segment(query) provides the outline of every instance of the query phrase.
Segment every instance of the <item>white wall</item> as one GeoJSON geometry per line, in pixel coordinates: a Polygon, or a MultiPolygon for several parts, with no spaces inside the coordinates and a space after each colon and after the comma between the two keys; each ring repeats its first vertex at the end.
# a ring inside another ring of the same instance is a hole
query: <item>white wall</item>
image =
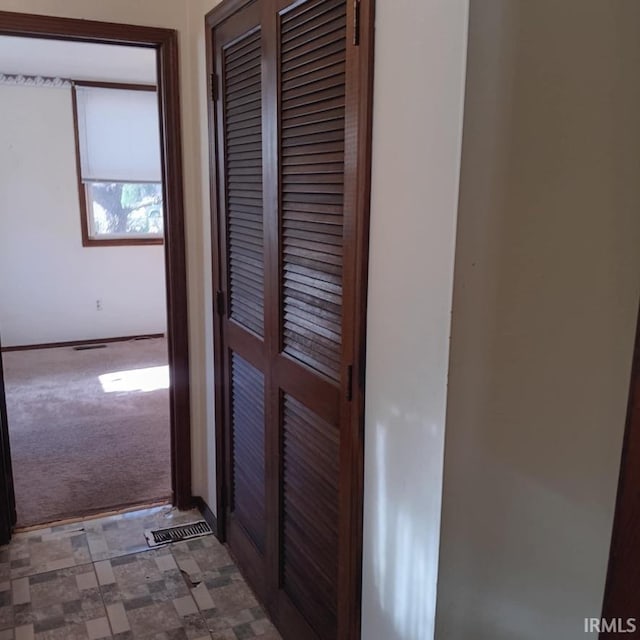
{"type": "Polygon", "coordinates": [[[640,119],[640,39],[640,4],[635,0],[604,2],[597,0],[472,0],[471,14],[447,420],[443,514],[436,633],[438,640],[584,639],[583,617],[600,615],[607,563],[640,284],[640,119]]]}
{"type": "Polygon", "coordinates": [[[366,393],[363,624],[362,638],[366,640],[426,640],[433,637],[438,556],[448,356],[465,65],[467,0],[381,0],[377,1],[375,71],[372,212],[366,393]]]}
{"type": "Polygon", "coordinates": [[[2,119],[0,127],[0,335],[4,346],[11,346],[164,332],[166,328],[166,309],[163,246],[82,247],[71,95],[71,88],[43,88],[0,84],[2,119]],[[97,310],[97,299],[101,304],[102,310],[97,310]]]}

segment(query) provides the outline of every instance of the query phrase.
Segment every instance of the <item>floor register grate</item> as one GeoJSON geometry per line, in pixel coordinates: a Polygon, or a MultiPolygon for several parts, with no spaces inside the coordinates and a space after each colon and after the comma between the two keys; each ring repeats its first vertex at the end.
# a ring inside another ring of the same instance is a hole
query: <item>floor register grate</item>
{"type": "Polygon", "coordinates": [[[195,538],[213,534],[210,526],[204,521],[200,521],[171,527],[145,531],[145,537],[149,546],[154,547],[195,538]]]}

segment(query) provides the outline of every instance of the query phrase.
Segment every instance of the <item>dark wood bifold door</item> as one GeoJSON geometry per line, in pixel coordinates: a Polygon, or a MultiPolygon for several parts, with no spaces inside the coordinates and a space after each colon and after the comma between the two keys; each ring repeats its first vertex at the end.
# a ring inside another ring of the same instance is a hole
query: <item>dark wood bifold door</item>
{"type": "Polygon", "coordinates": [[[359,638],[362,490],[362,390],[369,156],[370,34],[361,34],[363,13],[371,20],[371,4],[342,0],[257,0],[222,4],[211,16],[210,60],[212,73],[212,156],[216,177],[213,188],[216,305],[218,314],[216,328],[219,444],[223,449],[219,514],[229,547],[286,640],[359,638]]]}

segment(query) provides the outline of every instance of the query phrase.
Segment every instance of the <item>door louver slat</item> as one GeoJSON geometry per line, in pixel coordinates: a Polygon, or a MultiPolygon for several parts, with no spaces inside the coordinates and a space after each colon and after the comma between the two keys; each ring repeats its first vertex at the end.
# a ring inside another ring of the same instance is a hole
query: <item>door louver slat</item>
{"type": "Polygon", "coordinates": [[[228,283],[229,313],[231,318],[260,336],[264,334],[264,304],[262,174],[262,134],[261,39],[259,30],[225,49],[224,62],[224,93],[225,141],[227,164],[226,186],[227,234],[227,246],[229,265],[228,283]]]}
{"type": "Polygon", "coordinates": [[[309,65],[316,64],[322,64],[328,56],[339,54],[344,51],[344,38],[345,34],[341,32],[336,32],[322,42],[316,41],[307,46],[301,46],[288,52],[283,61],[287,63],[282,66],[281,71],[283,74],[300,68],[308,68],[309,65]]]}
{"type": "Polygon", "coordinates": [[[285,394],[283,404],[283,459],[283,537],[282,544],[284,589],[324,638],[334,637],[337,617],[337,540],[339,439],[338,430],[322,420],[292,397],[285,394]],[[314,502],[307,500],[310,495],[314,496],[314,502]]]}
{"type": "Polygon", "coordinates": [[[265,532],[264,437],[264,375],[235,353],[231,357],[231,382],[233,475],[232,510],[259,550],[264,551],[265,532]]]}
{"type": "MultiPolygon", "coordinates": [[[[309,6],[309,9],[313,10],[306,19],[302,14],[295,15],[295,26],[288,30],[290,37],[311,31],[321,22],[327,22],[337,15],[341,15],[343,10],[342,7],[344,0],[324,0],[321,7],[317,7],[309,6]],[[328,18],[326,14],[330,14],[328,18]]],[[[283,18],[283,25],[290,21],[285,15],[283,18]]]]}
{"type": "Polygon", "coordinates": [[[342,224],[344,193],[344,112],[345,78],[344,74],[346,10],[344,1],[331,3],[307,3],[283,16],[281,23],[281,117],[282,139],[281,163],[282,291],[283,344],[285,352],[335,380],[339,379],[341,354],[342,298],[342,261],[343,257],[342,224]]]}

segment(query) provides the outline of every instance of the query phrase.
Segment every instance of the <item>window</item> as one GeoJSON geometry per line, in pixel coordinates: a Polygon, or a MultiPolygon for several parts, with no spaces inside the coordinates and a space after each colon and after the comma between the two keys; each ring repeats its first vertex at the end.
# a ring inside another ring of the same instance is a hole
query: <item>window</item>
{"type": "Polygon", "coordinates": [[[158,106],[156,88],[87,84],[77,83],[74,87],[74,110],[76,125],[77,157],[82,223],[83,246],[104,246],[138,244],[161,244],[164,234],[158,106]]]}
{"type": "Polygon", "coordinates": [[[162,190],[161,183],[86,182],[84,186],[88,205],[88,223],[89,237],[97,240],[117,237],[126,238],[154,238],[163,236],[162,190]]]}

